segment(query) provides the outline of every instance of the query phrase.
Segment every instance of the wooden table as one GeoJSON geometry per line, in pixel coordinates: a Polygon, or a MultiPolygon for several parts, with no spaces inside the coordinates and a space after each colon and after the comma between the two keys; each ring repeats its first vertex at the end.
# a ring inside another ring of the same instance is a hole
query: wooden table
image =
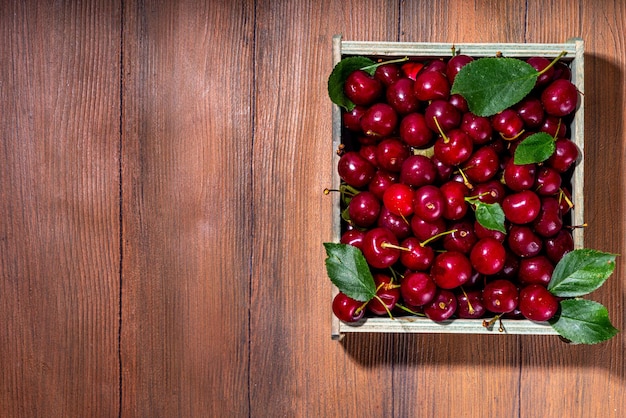
{"type": "MultiPolygon", "coordinates": [[[[330,283],[325,274],[323,242],[331,236],[331,205],[322,193],[331,177],[331,106],[326,94],[326,79],[331,69],[331,37],[338,33],[351,40],[457,42],[562,42],[575,35],[585,39],[585,180],[586,246],[626,255],[624,210],[626,11],[623,1],[373,1],[138,1],[45,2],[26,0],[0,2],[0,258],[0,409],[6,417],[411,417],[622,417],[626,408],[625,335],[596,346],[568,346],[555,337],[452,335],[352,335],[341,342],[330,340],[330,283]]],[[[615,277],[593,296],[608,307],[615,326],[624,327],[624,258],[619,257],[615,277]]]]}

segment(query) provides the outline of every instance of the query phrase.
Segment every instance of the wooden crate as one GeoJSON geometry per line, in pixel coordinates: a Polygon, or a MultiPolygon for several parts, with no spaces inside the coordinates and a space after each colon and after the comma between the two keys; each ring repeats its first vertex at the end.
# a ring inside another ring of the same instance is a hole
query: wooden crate
{"type": "MultiPolygon", "coordinates": [[[[457,52],[477,58],[501,54],[507,57],[527,58],[533,56],[556,57],[563,51],[568,52],[562,60],[569,63],[572,75],[572,81],[581,93],[579,97],[579,107],[570,126],[571,138],[576,144],[584,157],[584,44],[581,38],[572,38],[565,43],[547,44],[513,43],[492,44],[482,43],[427,43],[346,41],[339,34],[333,38],[333,65],[345,57],[359,55],[377,59],[388,59],[405,57],[418,58],[451,57],[453,47],[457,52]]],[[[483,327],[483,319],[455,319],[438,323],[422,317],[369,317],[355,323],[344,323],[332,315],[332,337],[336,340],[349,333],[439,333],[557,335],[556,331],[547,323],[543,323],[520,319],[503,319],[490,328],[483,327]]],[[[574,206],[571,216],[571,225],[583,225],[584,201],[583,197],[584,167],[584,160],[582,156],[572,176],[572,195],[574,206]]],[[[333,149],[337,149],[342,142],[341,108],[333,103],[333,149]]],[[[336,193],[333,197],[333,242],[339,242],[341,231],[340,200],[336,193]]],[[[573,229],[574,248],[583,248],[583,228],[573,229]]],[[[335,187],[339,186],[340,180],[336,168],[339,157],[335,156],[333,167],[332,182],[335,187]]],[[[333,287],[332,297],[337,293],[337,288],[333,287]]]]}

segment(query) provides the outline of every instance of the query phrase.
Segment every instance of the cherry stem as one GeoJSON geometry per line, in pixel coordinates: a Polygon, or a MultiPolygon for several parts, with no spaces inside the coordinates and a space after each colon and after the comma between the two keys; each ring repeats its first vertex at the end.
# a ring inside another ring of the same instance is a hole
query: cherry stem
{"type": "Polygon", "coordinates": [[[494,325],[494,323],[500,319],[500,315],[496,315],[495,317],[488,321],[487,320],[483,320],[483,324],[482,322],[483,327],[488,328],[494,325]]]}
{"type": "Polygon", "coordinates": [[[355,315],[357,315],[366,307],[369,302],[369,300],[365,302],[355,310],[355,315]]]}
{"type": "Polygon", "coordinates": [[[472,305],[466,292],[462,286],[461,285],[461,290],[467,301],[468,307],[468,312],[473,315],[475,312],[475,310],[472,305]]]}
{"type": "Polygon", "coordinates": [[[550,64],[540,71],[538,73],[537,77],[541,76],[543,74],[556,64],[561,58],[567,54],[567,51],[562,51],[550,64]]]}
{"type": "Polygon", "coordinates": [[[446,144],[449,142],[449,138],[446,136],[439,123],[436,117],[437,116],[433,116],[434,123],[435,123],[443,139],[446,144]]]}
{"type": "Polygon", "coordinates": [[[388,242],[384,242],[380,244],[382,248],[387,248],[396,249],[398,250],[410,252],[411,250],[408,248],[397,245],[388,242]]]}
{"type": "Polygon", "coordinates": [[[377,295],[373,296],[378,300],[385,309],[388,314],[390,318],[390,319],[395,320],[391,312],[382,299],[377,295]]]}
{"type": "Polygon", "coordinates": [[[383,61],[367,66],[361,68],[361,70],[365,71],[369,73],[371,70],[375,70],[378,67],[385,64],[399,63],[404,62],[409,60],[408,56],[405,56],[405,57],[397,59],[387,61],[383,61]]]}
{"type": "Polygon", "coordinates": [[[395,306],[404,311],[409,313],[413,315],[425,317],[425,314],[417,312],[414,311],[405,306],[398,303],[397,302],[395,306]]]}
{"type": "Polygon", "coordinates": [[[458,229],[454,229],[452,230],[443,232],[435,235],[427,239],[421,243],[419,245],[423,247],[436,239],[437,239],[445,235],[447,235],[458,231],[458,229]]]}
{"type": "Polygon", "coordinates": [[[566,202],[570,208],[572,208],[574,207],[574,203],[568,197],[565,193],[561,187],[559,197],[565,199],[566,202]]]}
{"type": "Polygon", "coordinates": [[[466,176],[464,172],[461,168],[459,168],[459,172],[463,179],[465,185],[468,189],[473,190],[474,187],[466,176]]]}
{"type": "Polygon", "coordinates": [[[500,134],[500,135],[504,140],[509,141],[513,141],[521,136],[525,131],[523,128],[519,133],[512,137],[507,137],[501,133],[500,134]]]}

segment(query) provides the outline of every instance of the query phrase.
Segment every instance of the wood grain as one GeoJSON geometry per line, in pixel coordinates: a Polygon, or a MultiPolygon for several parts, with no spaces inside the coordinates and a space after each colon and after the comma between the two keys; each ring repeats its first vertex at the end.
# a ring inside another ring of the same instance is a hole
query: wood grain
{"type": "Polygon", "coordinates": [[[118,315],[119,311],[119,88],[120,22],[119,9],[115,3],[87,5],[32,2],[4,2],[0,9],[0,110],[0,191],[0,315],[2,326],[0,334],[0,408],[6,417],[117,416],[119,411],[118,315]]]}
{"type": "Polygon", "coordinates": [[[254,75],[252,62],[254,17],[252,2],[155,2],[149,3],[125,1],[122,206],[123,216],[123,254],[121,359],[122,375],[122,417],[220,416],[248,416],[248,316],[251,239],[251,154],[253,140],[252,101],[254,75]]]}

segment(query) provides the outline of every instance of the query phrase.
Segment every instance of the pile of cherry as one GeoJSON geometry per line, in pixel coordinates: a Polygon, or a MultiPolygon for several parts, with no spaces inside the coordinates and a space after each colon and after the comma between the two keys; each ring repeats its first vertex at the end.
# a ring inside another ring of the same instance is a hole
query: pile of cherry
{"type": "MultiPolygon", "coordinates": [[[[349,74],[344,86],[345,95],[356,105],[351,111],[342,110],[342,144],[339,150],[338,172],[341,179],[342,225],[341,242],[361,249],[377,285],[377,297],[364,304],[339,293],[333,301],[333,313],[345,322],[358,321],[368,311],[370,315],[410,312],[438,321],[455,318],[509,317],[545,321],[556,315],[560,301],[547,290],[555,264],[574,247],[570,222],[571,200],[571,175],[580,152],[569,136],[569,126],[578,102],[578,94],[567,65],[560,62],[539,77],[533,91],[517,104],[491,117],[482,117],[471,113],[464,98],[450,92],[456,74],[472,57],[457,55],[449,59],[379,65],[373,76],[359,69],[349,74]],[[552,156],[541,163],[517,165],[513,160],[515,147],[528,136],[538,132],[546,132],[554,138],[555,150],[552,156]],[[505,216],[503,230],[489,229],[477,221],[474,206],[478,202],[499,203],[505,216]]],[[[534,57],[526,60],[539,71],[551,63],[545,57],[534,57]]]]}

